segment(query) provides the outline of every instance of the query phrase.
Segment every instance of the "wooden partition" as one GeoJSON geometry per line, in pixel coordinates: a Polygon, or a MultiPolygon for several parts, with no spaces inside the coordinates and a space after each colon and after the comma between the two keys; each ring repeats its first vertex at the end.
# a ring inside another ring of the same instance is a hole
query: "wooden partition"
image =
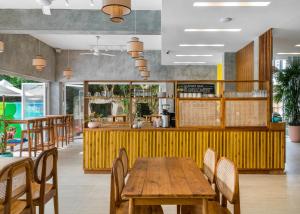
{"type": "MultiPolygon", "coordinates": [[[[236,80],[240,81],[243,80],[254,80],[254,42],[252,42],[237,52],[236,57],[236,80]]],[[[253,86],[251,85],[237,84],[237,91],[251,91],[253,90],[253,86]]]]}
{"type": "Polygon", "coordinates": [[[185,129],[150,129],[146,130],[118,129],[84,129],[84,169],[86,173],[93,173],[109,171],[113,161],[117,157],[119,148],[123,147],[127,150],[129,157],[129,165],[131,168],[135,160],[139,157],[188,157],[193,159],[199,167],[202,167],[204,154],[207,148],[212,148],[217,151],[220,156],[226,156],[235,162],[241,172],[256,173],[282,173],[285,166],[285,132],[283,127],[278,130],[244,130],[240,129],[226,130],[207,130],[185,129]]]}

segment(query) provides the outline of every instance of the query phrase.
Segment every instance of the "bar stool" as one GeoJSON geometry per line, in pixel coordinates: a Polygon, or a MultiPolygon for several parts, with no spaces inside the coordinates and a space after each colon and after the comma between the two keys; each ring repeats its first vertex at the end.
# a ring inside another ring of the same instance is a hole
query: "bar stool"
{"type": "Polygon", "coordinates": [[[56,144],[55,145],[54,132],[54,121],[52,117],[48,117],[44,119],[43,124],[44,140],[44,147],[46,147],[48,149],[54,148],[56,144]]]}
{"type": "Polygon", "coordinates": [[[67,143],[73,142],[74,140],[74,120],[73,115],[70,115],[70,114],[66,116],[66,121],[67,125],[66,126],[67,130],[66,130],[68,142],[67,143]]]}
{"type": "Polygon", "coordinates": [[[29,121],[27,125],[27,129],[22,131],[21,134],[20,153],[21,158],[22,156],[22,152],[28,150],[29,154],[29,157],[31,157],[31,153],[33,150],[34,154],[34,157],[36,157],[37,153],[37,151],[44,151],[44,146],[43,127],[43,123],[45,119],[46,118],[39,118],[30,120],[29,121]],[[26,138],[27,135],[28,147],[29,148],[25,149],[23,148],[24,142],[26,138]]]}
{"type": "Polygon", "coordinates": [[[64,141],[67,146],[67,129],[66,116],[60,115],[56,116],[53,116],[54,127],[54,131],[56,146],[59,147],[59,142],[61,142],[61,146],[64,147],[64,141]]]}

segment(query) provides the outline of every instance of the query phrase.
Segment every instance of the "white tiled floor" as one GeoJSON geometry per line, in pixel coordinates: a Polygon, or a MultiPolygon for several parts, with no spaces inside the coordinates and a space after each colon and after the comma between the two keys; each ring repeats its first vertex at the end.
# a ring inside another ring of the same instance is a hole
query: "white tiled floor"
{"type": "MultiPolygon", "coordinates": [[[[300,213],[300,144],[288,142],[287,145],[288,150],[287,155],[287,175],[240,175],[241,208],[243,214],[258,214],[262,213],[275,214],[286,214],[284,213],[295,214],[300,213]]],[[[87,175],[83,173],[82,166],[82,140],[77,140],[67,148],[59,151],[59,190],[60,214],[109,214],[110,175],[87,175]]],[[[171,206],[166,206],[164,210],[166,214],[176,213],[175,207],[171,206]]],[[[51,200],[47,205],[47,214],[53,213],[53,204],[51,200]]]]}

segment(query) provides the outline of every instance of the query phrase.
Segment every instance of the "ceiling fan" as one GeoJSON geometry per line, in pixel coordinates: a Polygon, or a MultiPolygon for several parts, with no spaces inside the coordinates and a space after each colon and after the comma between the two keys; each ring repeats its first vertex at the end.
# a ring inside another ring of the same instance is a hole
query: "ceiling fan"
{"type": "Polygon", "coordinates": [[[42,6],[42,10],[44,15],[51,15],[51,13],[50,6],[53,1],[54,0],[36,0],[37,3],[41,6],[42,6]]]}
{"type": "Polygon", "coordinates": [[[100,36],[96,36],[97,40],[97,44],[94,46],[93,47],[90,51],[91,52],[80,53],[80,55],[91,55],[98,56],[100,55],[113,57],[116,56],[112,54],[108,54],[106,53],[100,52],[100,47],[99,42],[100,36]]]}

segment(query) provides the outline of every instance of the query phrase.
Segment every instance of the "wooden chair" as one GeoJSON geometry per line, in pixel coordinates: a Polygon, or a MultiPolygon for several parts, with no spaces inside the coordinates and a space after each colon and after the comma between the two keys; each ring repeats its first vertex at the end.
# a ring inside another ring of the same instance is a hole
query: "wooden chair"
{"type": "MultiPolygon", "coordinates": [[[[110,204],[110,214],[127,214],[129,210],[129,204],[128,200],[126,200],[122,199],[121,194],[125,184],[124,175],[124,171],[122,162],[120,158],[116,158],[113,164],[111,175],[111,183],[110,204]]],[[[163,214],[163,210],[162,210],[161,206],[135,206],[135,214],[163,214]]]]}
{"type": "Polygon", "coordinates": [[[45,205],[50,199],[54,198],[54,208],[55,214],[58,214],[58,200],[57,167],[57,161],[58,155],[57,148],[53,148],[48,150],[41,153],[35,162],[34,169],[34,178],[35,182],[32,185],[32,193],[33,205],[39,207],[39,214],[44,214],[45,210],[45,205]],[[52,179],[52,183],[48,182],[52,179]]]}
{"type": "Polygon", "coordinates": [[[124,177],[127,177],[128,173],[128,169],[129,161],[126,149],[125,148],[121,148],[119,151],[119,156],[118,156],[121,160],[123,165],[124,173],[124,177]]]}
{"type": "MultiPolygon", "coordinates": [[[[217,201],[208,201],[208,209],[210,214],[229,214],[231,213],[227,207],[227,201],[232,204],[233,204],[234,208],[234,214],[240,214],[240,203],[239,186],[238,173],[236,168],[233,162],[228,159],[223,157],[218,162],[216,170],[216,183],[219,190],[221,194],[221,204],[217,201]]],[[[196,206],[182,206],[181,211],[182,214],[196,214],[202,213],[202,208],[201,204],[196,206]]]]}
{"type": "Polygon", "coordinates": [[[0,213],[3,214],[33,214],[33,208],[31,191],[32,173],[33,163],[30,158],[25,158],[7,165],[2,171],[0,178],[0,213]],[[26,200],[19,200],[21,196],[25,196],[26,200]]]}

